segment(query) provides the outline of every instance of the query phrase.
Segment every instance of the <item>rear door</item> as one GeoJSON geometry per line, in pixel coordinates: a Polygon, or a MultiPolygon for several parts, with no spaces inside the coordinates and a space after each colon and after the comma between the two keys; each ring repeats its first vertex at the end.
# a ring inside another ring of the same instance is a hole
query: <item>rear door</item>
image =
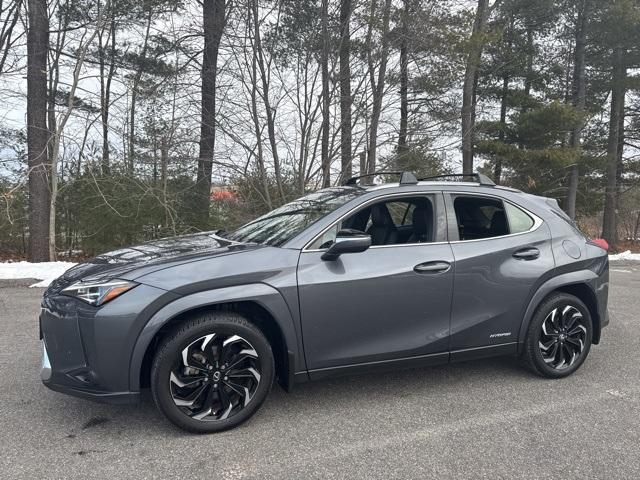
{"type": "Polygon", "coordinates": [[[528,302],[533,292],[554,268],[554,259],[552,254],[549,230],[542,220],[522,207],[497,196],[462,193],[447,193],[445,197],[450,227],[449,234],[455,265],[454,289],[452,305],[450,348],[452,352],[452,360],[480,356],[485,351],[487,355],[515,352],[517,348],[518,331],[528,302]]]}

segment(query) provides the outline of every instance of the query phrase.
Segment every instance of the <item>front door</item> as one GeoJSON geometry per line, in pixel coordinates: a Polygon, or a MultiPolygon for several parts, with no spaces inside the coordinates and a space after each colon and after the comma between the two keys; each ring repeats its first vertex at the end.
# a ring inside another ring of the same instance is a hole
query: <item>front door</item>
{"type": "Polygon", "coordinates": [[[409,359],[430,363],[429,359],[448,361],[447,353],[454,266],[450,245],[442,240],[444,233],[437,225],[443,225],[444,208],[441,194],[431,196],[414,194],[410,196],[392,196],[369,203],[328,230],[301,253],[298,269],[299,294],[306,359],[312,377],[337,368],[379,366],[383,363],[409,359]],[[340,228],[353,228],[368,232],[372,237],[374,245],[362,253],[344,254],[335,261],[322,261],[321,256],[340,228]]]}

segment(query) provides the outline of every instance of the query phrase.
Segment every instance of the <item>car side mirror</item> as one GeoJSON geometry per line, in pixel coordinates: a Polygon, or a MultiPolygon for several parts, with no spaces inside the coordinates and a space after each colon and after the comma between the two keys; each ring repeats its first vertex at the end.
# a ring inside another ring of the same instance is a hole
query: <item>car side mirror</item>
{"type": "Polygon", "coordinates": [[[348,253],[358,253],[367,250],[372,244],[371,236],[358,230],[348,229],[343,229],[337,233],[335,241],[322,256],[321,259],[327,261],[333,261],[339,258],[340,255],[348,253]]]}

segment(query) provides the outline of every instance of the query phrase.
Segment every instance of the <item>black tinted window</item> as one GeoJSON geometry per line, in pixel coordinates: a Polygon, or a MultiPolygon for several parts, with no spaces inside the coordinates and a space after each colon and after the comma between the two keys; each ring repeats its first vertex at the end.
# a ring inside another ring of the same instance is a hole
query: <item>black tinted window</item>
{"type": "Polygon", "coordinates": [[[454,207],[457,219],[460,240],[468,240],[489,238],[501,236],[509,234],[509,226],[503,202],[496,199],[485,197],[459,196],[454,199],[454,207]]]}
{"type": "Polygon", "coordinates": [[[383,200],[368,206],[360,210],[334,225],[312,243],[310,249],[326,249],[334,242],[338,231],[345,229],[357,230],[369,234],[372,238],[372,246],[384,246],[433,242],[435,237],[434,216],[434,209],[431,199],[427,196],[417,196],[391,200],[383,200]]]}

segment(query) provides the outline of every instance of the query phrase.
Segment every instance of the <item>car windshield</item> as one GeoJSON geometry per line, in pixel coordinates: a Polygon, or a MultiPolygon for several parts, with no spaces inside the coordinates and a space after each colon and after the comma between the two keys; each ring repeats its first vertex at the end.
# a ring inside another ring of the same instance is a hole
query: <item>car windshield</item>
{"type": "Polygon", "coordinates": [[[285,205],[243,226],[232,232],[224,234],[225,238],[235,241],[276,246],[282,245],[325,216],[353,199],[365,193],[364,189],[343,187],[324,189],[307,195],[285,205]]]}

